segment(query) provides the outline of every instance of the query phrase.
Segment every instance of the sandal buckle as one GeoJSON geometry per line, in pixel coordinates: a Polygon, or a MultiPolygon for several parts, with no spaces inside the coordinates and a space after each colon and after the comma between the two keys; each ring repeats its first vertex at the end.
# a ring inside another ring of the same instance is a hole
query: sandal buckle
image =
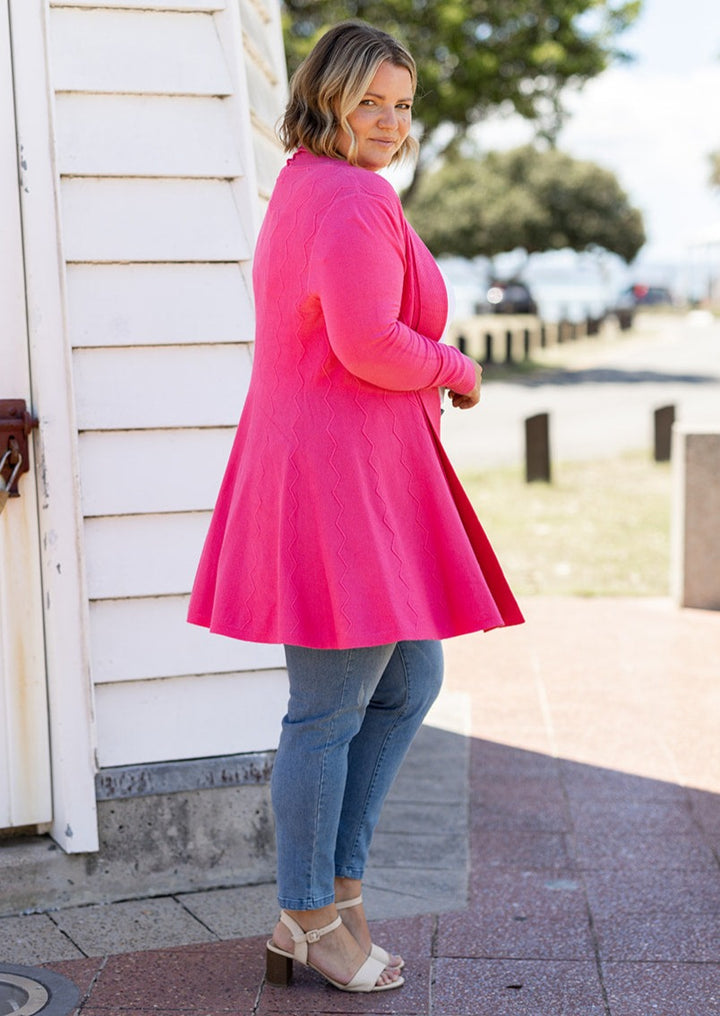
{"type": "Polygon", "coordinates": [[[316,943],[320,940],[321,936],[320,931],[316,929],[312,929],[306,933],[306,941],[310,944],[316,943]]]}

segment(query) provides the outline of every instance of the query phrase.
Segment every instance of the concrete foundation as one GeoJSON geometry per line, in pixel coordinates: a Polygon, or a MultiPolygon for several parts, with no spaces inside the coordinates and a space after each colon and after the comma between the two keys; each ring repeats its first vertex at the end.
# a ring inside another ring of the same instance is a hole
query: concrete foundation
{"type": "Polygon", "coordinates": [[[672,525],[671,590],[674,601],[678,606],[720,610],[720,427],[716,426],[702,429],[676,424],[673,429],[673,502],[672,525]]]}
{"type": "Polygon", "coordinates": [[[5,840],[0,846],[0,915],[89,903],[100,903],[209,888],[270,882],[275,878],[275,848],[269,784],[273,753],[239,756],[101,771],[98,777],[98,815],[100,848],[98,853],[67,855],[47,836],[5,840]]]}

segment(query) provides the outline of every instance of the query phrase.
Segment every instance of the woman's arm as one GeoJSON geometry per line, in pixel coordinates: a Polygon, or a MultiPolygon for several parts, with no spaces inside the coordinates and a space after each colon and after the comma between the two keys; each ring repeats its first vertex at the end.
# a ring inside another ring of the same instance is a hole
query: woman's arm
{"type": "Polygon", "coordinates": [[[429,339],[399,321],[406,267],[403,229],[397,218],[401,213],[383,196],[372,193],[359,193],[336,200],[328,210],[319,226],[310,257],[310,284],[318,294],[332,349],[346,369],[369,383],[392,390],[407,391],[433,387],[446,387],[459,396],[471,397],[480,386],[475,362],[454,347],[429,339]]]}

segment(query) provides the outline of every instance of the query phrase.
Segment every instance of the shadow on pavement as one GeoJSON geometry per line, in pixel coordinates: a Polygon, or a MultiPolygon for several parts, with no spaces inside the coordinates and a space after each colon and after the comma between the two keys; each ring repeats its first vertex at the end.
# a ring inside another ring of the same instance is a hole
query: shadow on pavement
{"type": "Polygon", "coordinates": [[[298,964],[289,990],[263,985],[263,938],[242,939],[50,964],[85,991],[82,1016],[170,1014],[260,1016],[315,1016],[326,1013],[390,1013],[441,1016],[508,1016],[518,1012],[559,1016],[704,1016],[720,1015],[720,795],[669,782],[428,727],[407,760],[380,828],[381,879],[367,878],[368,893],[404,885],[406,914],[372,923],[375,940],[402,951],[406,961],[406,984],[400,991],[358,996],[337,992],[298,964]],[[444,913],[423,904],[426,879],[453,878],[459,863],[466,863],[467,900],[457,899],[444,913]],[[450,777],[441,768],[449,763],[457,767],[450,777]]]}
{"type": "MultiPolygon", "coordinates": [[[[528,387],[539,387],[545,385],[621,384],[678,384],[699,385],[720,383],[720,377],[711,374],[675,373],[647,370],[639,370],[597,367],[573,370],[542,368],[537,373],[527,374],[509,374],[503,377],[504,381],[528,387]]],[[[488,380],[492,381],[492,376],[489,372],[488,380]]]]}

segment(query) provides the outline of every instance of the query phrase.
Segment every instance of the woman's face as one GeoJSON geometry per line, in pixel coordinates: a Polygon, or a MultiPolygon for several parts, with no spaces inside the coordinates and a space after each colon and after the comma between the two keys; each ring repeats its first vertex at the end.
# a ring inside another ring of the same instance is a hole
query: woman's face
{"type": "MultiPolygon", "coordinates": [[[[359,105],[346,117],[357,139],[357,166],[375,171],[385,168],[402,145],[410,130],[413,93],[411,74],[407,69],[385,61],[379,67],[359,105]]],[[[350,149],[351,140],[346,131],[339,129],[337,145],[340,152],[346,159],[350,149]]]]}

